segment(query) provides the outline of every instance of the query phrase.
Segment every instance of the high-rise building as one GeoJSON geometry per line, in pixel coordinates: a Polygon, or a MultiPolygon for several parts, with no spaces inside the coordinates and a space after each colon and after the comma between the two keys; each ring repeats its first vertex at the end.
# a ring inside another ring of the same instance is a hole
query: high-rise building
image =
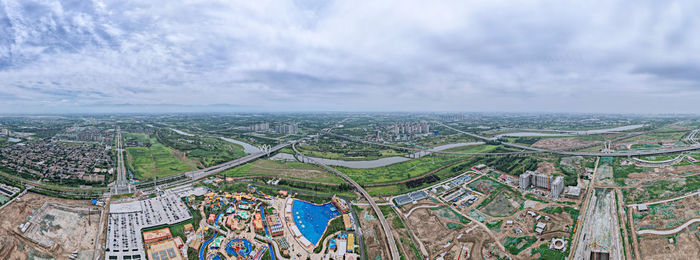
{"type": "Polygon", "coordinates": [[[552,183],[551,186],[550,191],[551,189],[550,196],[554,198],[559,198],[564,188],[564,178],[561,176],[557,176],[552,183]]]}
{"type": "Polygon", "coordinates": [[[391,130],[395,135],[402,134],[408,134],[425,133],[429,133],[430,130],[428,122],[422,121],[424,122],[412,123],[403,122],[399,123],[395,123],[391,130]]]}
{"type": "Polygon", "coordinates": [[[520,175],[519,177],[520,183],[519,187],[522,189],[527,189],[529,188],[531,184],[530,179],[531,181],[531,173],[532,172],[528,171],[527,172],[520,175]]]}
{"type": "Polygon", "coordinates": [[[263,123],[259,123],[251,126],[250,129],[253,131],[259,132],[260,131],[265,131],[269,130],[269,123],[265,122],[263,123]]]}
{"type": "Polygon", "coordinates": [[[532,184],[536,187],[540,188],[549,189],[552,181],[552,176],[542,173],[537,172],[533,172],[533,177],[532,184]]]}
{"type": "Polygon", "coordinates": [[[294,123],[290,124],[283,124],[279,126],[278,127],[276,130],[277,133],[284,134],[297,134],[298,132],[298,123],[294,123]]]}
{"type": "Polygon", "coordinates": [[[538,172],[534,171],[527,171],[519,176],[519,187],[522,189],[527,189],[533,186],[539,188],[546,189],[550,190],[550,196],[553,198],[559,198],[564,189],[564,179],[562,176],[558,176],[554,179],[553,176],[538,172]]]}

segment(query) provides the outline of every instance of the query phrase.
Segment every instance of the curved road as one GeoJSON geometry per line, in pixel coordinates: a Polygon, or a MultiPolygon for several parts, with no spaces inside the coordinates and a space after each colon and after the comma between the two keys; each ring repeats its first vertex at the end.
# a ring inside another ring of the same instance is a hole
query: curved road
{"type": "MultiPolygon", "coordinates": [[[[578,156],[590,156],[595,157],[599,156],[606,157],[617,157],[638,156],[657,155],[662,154],[683,152],[687,151],[700,150],[700,144],[694,144],[687,147],[678,148],[661,150],[649,151],[626,153],[617,153],[587,152],[574,152],[553,150],[538,148],[522,145],[504,142],[500,142],[505,146],[528,150],[536,152],[565,155],[578,156]]],[[[475,138],[487,141],[493,141],[495,139],[482,136],[457,129],[438,122],[436,123],[440,125],[463,134],[465,134],[475,138]]]]}
{"type": "Polygon", "coordinates": [[[310,161],[318,165],[335,174],[340,177],[353,186],[358,190],[365,199],[367,199],[379,220],[386,237],[392,260],[400,260],[398,249],[393,235],[391,231],[388,223],[385,218],[385,217],[374,200],[371,197],[365,189],[352,179],[343,173],[334,168],[330,167],[315,160],[311,158],[305,156],[296,149],[295,144],[297,143],[293,143],[292,148],[298,155],[306,157],[310,161]]]}
{"type": "Polygon", "coordinates": [[[664,235],[669,235],[677,233],[686,228],[690,225],[695,223],[700,222],[700,218],[696,218],[690,220],[679,226],[673,229],[669,230],[643,230],[637,231],[637,234],[645,234],[664,235]]]}
{"type": "Polygon", "coordinates": [[[411,215],[414,210],[421,209],[426,209],[442,207],[444,205],[421,205],[423,206],[418,206],[411,209],[408,213],[407,213],[403,215],[407,218],[411,215]]]}

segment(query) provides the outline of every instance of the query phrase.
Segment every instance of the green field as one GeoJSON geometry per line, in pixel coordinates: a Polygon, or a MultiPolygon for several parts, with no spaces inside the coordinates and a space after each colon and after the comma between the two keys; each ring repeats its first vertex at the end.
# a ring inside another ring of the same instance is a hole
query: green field
{"type": "Polygon", "coordinates": [[[257,176],[283,177],[288,178],[308,181],[339,184],[344,182],[339,178],[323,169],[311,164],[307,164],[299,162],[285,162],[260,159],[253,162],[233,168],[223,172],[223,175],[230,177],[257,176]]]}
{"type": "Polygon", "coordinates": [[[384,167],[368,169],[356,169],[341,167],[337,167],[337,169],[349,176],[359,183],[362,184],[367,184],[384,183],[404,180],[422,175],[454,162],[461,160],[461,158],[449,158],[428,156],[425,157],[391,165],[384,167]]]}
{"type": "Polygon", "coordinates": [[[472,146],[465,146],[457,147],[446,150],[447,151],[451,152],[470,153],[487,153],[499,147],[498,145],[476,145],[472,146]]]}
{"type": "Polygon", "coordinates": [[[350,161],[355,160],[373,160],[387,157],[400,156],[406,154],[395,150],[389,149],[385,149],[376,151],[382,155],[378,156],[355,156],[342,153],[323,151],[312,150],[307,146],[301,146],[298,148],[300,152],[307,156],[314,157],[324,158],[329,159],[346,160],[350,161]]]}
{"type": "Polygon", "coordinates": [[[196,169],[193,165],[189,165],[180,160],[176,155],[174,150],[160,143],[154,138],[149,138],[144,134],[126,134],[126,140],[138,140],[150,144],[150,147],[126,147],[127,155],[126,162],[134,172],[137,179],[150,179],[156,177],[160,177],[190,171],[196,169]]]}
{"type": "Polygon", "coordinates": [[[508,237],[504,238],[502,242],[503,242],[504,246],[511,254],[516,255],[518,254],[529,247],[537,241],[537,238],[533,236],[525,236],[523,237],[508,237]]]}

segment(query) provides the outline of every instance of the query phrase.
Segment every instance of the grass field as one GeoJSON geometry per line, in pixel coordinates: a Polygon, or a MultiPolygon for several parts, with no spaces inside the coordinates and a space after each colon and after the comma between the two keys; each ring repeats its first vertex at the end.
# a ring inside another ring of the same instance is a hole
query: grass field
{"type": "Polygon", "coordinates": [[[499,147],[498,145],[477,145],[475,146],[466,146],[456,147],[451,149],[445,150],[450,152],[471,153],[487,153],[499,147]]]}
{"type": "Polygon", "coordinates": [[[156,177],[160,177],[188,171],[195,169],[194,165],[189,165],[179,159],[175,154],[174,150],[160,143],[154,138],[149,138],[144,134],[136,134],[130,133],[125,135],[127,140],[137,140],[146,143],[150,143],[151,147],[127,147],[127,162],[135,172],[135,178],[140,179],[150,179],[156,177]]]}
{"type": "Polygon", "coordinates": [[[687,132],[682,131],[680,132],[651,132],[641,135],[617,141],[620,142],[643,141],[649,141],[672,140],[680,140],[687,132]]]}
{"type": "Polygon", "coordinates": [[[344,160],[373,160],[387,157],[398,156],[404,155],[406,153],[402,153],[395,150],[387,149],[380,150],[377,152],[381,153],[381,156],[351,156],[340,153],[333,152],[319,151],[308,149],[311,147],[299,146],[300,151],[305,155],[312,157],[317,157],[322,158],[344,160]]]}
{"type": "Polygon", "coordinates": [[[260,159],[253,162],[233,168],[224,172],[223,175],[231,177],[254,176],[284,177],[288,178],[302,180],[327,183],[344,183],[341,179],[314,165],[297,162],[284,162],[260,159]]]}
{"type": "Polygon", "coordinates": [[[399,181],[419,176],[444,166],[462,159],[460,158],[452,158],[427,156],[429,157],[425,157],[391,165],[384,167],[368,169],[356,169],[340,167],[337,167],[337,169],[349,176],[359,183],[364,184],[385,183],[395,181],[399,181]]]}

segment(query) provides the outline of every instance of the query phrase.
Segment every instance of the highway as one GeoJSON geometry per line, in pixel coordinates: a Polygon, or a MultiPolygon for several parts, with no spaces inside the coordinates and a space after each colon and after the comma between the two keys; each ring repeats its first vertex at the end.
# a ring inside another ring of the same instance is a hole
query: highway
{"type": "MultiPolygon", "coordinates": [[[[605,157],[617,157],[640,156],[657,155],[662,154],[683,152],[696,150],[700,150],[700,143],[695,143],[686,147],[667,149],[663,149],[651,151],[644,151],[627,153],[613,152],[609,153],[597,152],[574,152],[554,150],[531,147],[526,145],[522,145],[504,142],[500,142],[505,146],[528,150],[536,152],[575,156],[587,156],[596,157],[600,156],[605,157]]],[[[437,124],[458,132],[481,140],[490,141],[494,141],[495,139],[486,137],[460,130],[444,124],[437,122],[437,124]]]]}
{"type": "Polygon", "coordinates": [[[117,177],[113,189],[112,194],[120,194],[127,193],[131,192],[131,187],[128,181],[127,176],[127,172],[126,170],[123,156],[124,152],[123,144],[123,140],[120,128],[117,126],[115,135],[116,145],[115,150],[117,153],[117,177]]]}
{"type": "Polygon", "coordinates": [[[507,152],[501,152],[493,153],[483,152],[469,153],[459,152],[439,151],[428,149],[423,149],[401,146],[392,145],[388,144],[381,143],[362,140],[358,138],[355,138],[332,133],[328,132],[324,132],[324,134],[340,138],[346,139],[351,141],[356,142],[381,146],[390,148],[398,150],[413,151],[419,153],[424,153],[423,156],[432,153],[444,154],[457,155],[510,155],[519,154],[538,153],[542,153],[538,151],[529,151],[507,152]]]}
{"type": "Polygon", "coordinates": [[[193,180],[198,180],[204,178],[213,174],[216,174],[226,170],[252,161],[277,151],[289,145],[291,143],[283,143],[270,148],[268,151],[263,151],[251,154],[231,161],[214,166],[199,170],[183,173],[183,174],[193,180]]]}
{"type": "Polygon", "coordinates": [[[332,172],[353,186],[367,200],[377,216],[386,237],[392,259],[396,260],[400,259],[398,249],[393,235],[390,229],[390,227],[385,217],[377,204],[363,187],[356,182],[351,178],[336,169],[319,162],[311,158],[305,156],[296,149],[295,144],[297,143],[293,143],[292,148],[295,152],[299,156],[307,158],[307,160],[322,167],[331,172],[332,172]]]}

